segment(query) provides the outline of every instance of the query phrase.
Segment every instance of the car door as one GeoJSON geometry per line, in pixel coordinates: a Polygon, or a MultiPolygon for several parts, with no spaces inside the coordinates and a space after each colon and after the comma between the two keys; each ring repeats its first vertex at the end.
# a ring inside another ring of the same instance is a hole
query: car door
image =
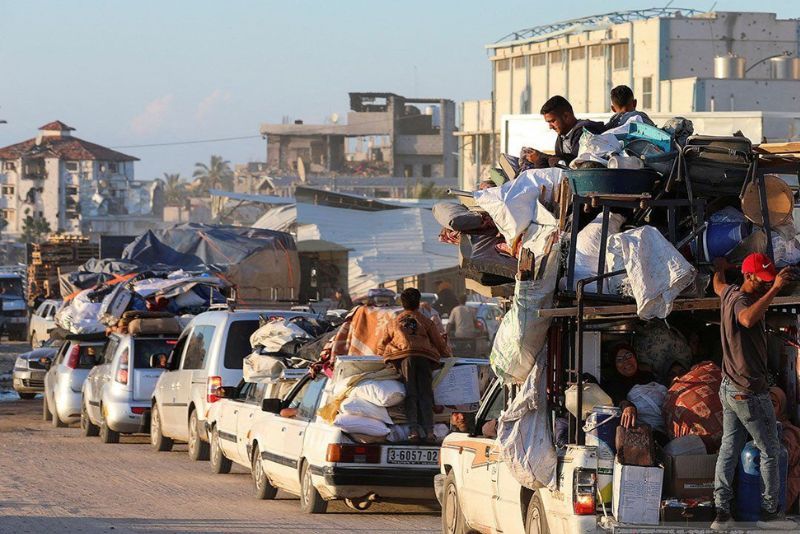
{"type": "Polygon", "coordinates": [[[218,411],[217,421],[215,423],[219,438],[219,444],[226,457],[240,463],[236,457],[238,440],[242,439],[237,432],[237,423],[238,415],[244,404],[245,397],[254,385],[249,383],[244,383],[241,388],[237,391],[237,396],[233,398],[228,398],[218,401],[219,406],[213,409],[218,411]]]}
{"type": "Polygon", "coordinates": [[[311,381],[306,389],[298,406],[296,415],[291,418],[285,418],[284,425],[281,429],[282,443],[283,449],[282,453],[286,461],[285,465],[291,469],[287,489],[296,493],[300,492],[299,464],[304,455],[304,444],[306,431],[315,418],[318,403],[326,382],[326,377],[322,375],[311,381]]]}
{"type": "Polygon", "coordinates": [[[45,392],[51,413],[53,411],[54,401],[54,394],[60,374],[59,369],[62,364],[63,366],[64,356],[72,344],[72,341],[65,341],[61,346],[56,357],[54,357],[50,367],[47,372],[45,378],[45,392]]]}
{"type": "Polygon", "coordinates": [[[186,346],[181,363],[181,368],[174,385],[172,409],[169,413],[170,421],[170,428],[174,428],[175,437],[182,440],[188,440],[188,423],[189,417],[188,408],[191,401],[192,388],[195,383],[205,383],[206,379],[205,363],[210,354],[210,349],[216,329],[213,325],[196,324],[186,342],[186,346]]]}
{"type": "Polygon", "coordinates": [[[266,389],[266,384],[262,383],[251,383],[249,388],[244,393],[244,400],[241,404],[237,416],[236,436],[238,437],[236,444],[236,449],[235,453],[237,462],[243,465],[250,465],[249,456],[248,444],[251,438],[251,433],[255,416],[261,411],[261,401],[264,397],[264,393],[266,389]]]}
{"type": "Polygon", "coordinates": [[[154,395],[156,397],[160,415],[162,434],[173,437],[175,422],[178,418],[173,412],[175,411],[175,384],[179,381],[181,372],[179,368],[186,348],[186,343],[192,331],[189,331],[180,337],[173,350],[168,361],[167,370],[159,379],[156,384],[154,395]]]}
{"type": "Polygon", "coordinates": [[[102,398],[102,392],[104,384],[108,381],[108,376],[110,373],[110,368],[120,344],[120,338],[115,336],[111,336],[105,348],[102,363],[96,366],[91,370],[87,379],[87,384],[86,389],[89,393],[87,401],[87,410],[91,418],[95,422],[101,421],[101,411],[100,406],[102,398]]]}

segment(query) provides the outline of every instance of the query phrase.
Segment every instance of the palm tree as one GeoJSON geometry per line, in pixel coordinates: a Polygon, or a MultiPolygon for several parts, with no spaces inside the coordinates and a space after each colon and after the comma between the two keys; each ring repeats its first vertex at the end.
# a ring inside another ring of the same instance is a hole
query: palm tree
{"type": "Polygon", "coordinates": [[[233,190],[233,172],[230,166],[230,162],[217,155],[212,155],[208,165],[199,162],[195,164],[195,170],[193,174],[194,181],[193,187],[201,192],[206,193],[211,189],[233,190]]]}
{"type": "Polygon", "coordinates": [[[182,178],[179,173],[166,173],[165,171],[163,179],[159,179],[164,183],[164,193],[166,206],[182,206],[187,193],[187,184],[182,178]]]}

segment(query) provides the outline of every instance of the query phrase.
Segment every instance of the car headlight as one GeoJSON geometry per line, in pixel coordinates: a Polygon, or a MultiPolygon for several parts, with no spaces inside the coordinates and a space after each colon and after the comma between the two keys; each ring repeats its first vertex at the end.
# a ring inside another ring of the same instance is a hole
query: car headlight
{"type": "Polygon", "coordinates": [[[15,369],[27,370],[28,368],[28,363],[27,359],[20,357],[18,357],[15,361],[14,365],[15,369]]]}

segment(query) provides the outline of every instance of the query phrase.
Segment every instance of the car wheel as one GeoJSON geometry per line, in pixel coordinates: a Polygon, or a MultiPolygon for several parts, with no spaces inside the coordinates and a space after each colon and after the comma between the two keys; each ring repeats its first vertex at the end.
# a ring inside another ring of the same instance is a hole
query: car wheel
{"type": "Polygon", "coordinates": [[[52,418],[51,421],[53,428],[62,428],[68,426],[63,422],[62,422],[58,414],[56,404],[55,406],[55,402],[50,410],[52,418]]]}
{"type": "Polygon", "coordinates": [[[163,435],[161,430],[160,417],[159,411],[155,402],[152,407],[150,430],[150,439],[151,445],[155,450],[163,452],[171,450],[173,446],[173,440],[163,435]]]}
{"type": "Polygon", "coordinates": [[[549,530],[543,506],[539,497],[538,493],[534,493],[529,503],[525,523],[526,534],[549,534],[549,530]]]}
{"type": "Polygon", "coordinates": [[[455,478],[451,470],[445,480],[442,507],[442,529],[445,534],[466,534],[470,531],[467,525],[466,520],[461,509],[456,486],[455,478]]]}
{"type": "Polygon", "coordinates": [[[254,494],[257,499],[264,500],[273,500],[277,494],[277,488],[271,484],[264,470],[262,456],[257,445],[254,450],[251,466],[251,474],[254,484],[254,494]]]}
{"type": "Polygon", "coordinates": [[[52,417],[52,415],[49,409],[48,404],[46,392],[44,395],[43,393],[42,415],[42,420],[45,421],[50,421],[52,417]]]}
{"type": "Polygon", "coordinates": [[[103,408],[101,406],[101,417],[102,415],[101,423],[99,429],[99,433],[100,439],[102,443],[110,444],[119,443],[120,438],[120,434],[109,427],[106,420],[105,415],[103,412],[103,408]]]}
{"type": "Polygon", "coordinates": [[[87,437],[91,437],[98,436],[100,431],[99,427],[93,424],[90,419],[85,405],[86,404],[82,403],[80,425],[83,436],[87,437]]]}
{"type": "Polygon", "coordinates": [[[209,458],[209,444],[200,438],[199,421],[197,415],[197,411],[193,410],[190,415],[189,422],[189,431],[188,450],[190,458],[195,461],[207,461],[209,458]]]}
{"type": "Polygon", "coordinates": [[[214,428],[211,438],[210,449],[210,461],[213,473],[218,474],[225,474],[230,473],[232,465],[232,461],[224,456],[224,454],[220,446],[218,429],[214,428]]]}
{"type": "Polygon", "coordinates": [[[317,490],[313,485],[309,466],[307,462],[304,462],[301,472],[301,489],[300,502],[301,512],[312,514],[321,514],[326,512],[328,503],[321,496],[317,490]]]}
{"type": "Polygon", "coordinates": [[[18,395],[21,399],[26,400],[30,400],[35,398],[36,394],[37,393],[26,393],[18,392],[18,395]]]}

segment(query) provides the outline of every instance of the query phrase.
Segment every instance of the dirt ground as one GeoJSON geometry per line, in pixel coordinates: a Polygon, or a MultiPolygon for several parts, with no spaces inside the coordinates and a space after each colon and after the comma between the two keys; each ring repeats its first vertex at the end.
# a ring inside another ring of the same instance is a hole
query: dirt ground
{"type": "MultiPolygon", "coordinates": [[[[56,429],[41,420],[41,398],[32,401],[4,400],[0,405],[0,533],[78,532],[82,533],[117,532],[287,532],[352,533],[439,532],[441,521],[438,509],[423,506],[375,504],[366,512],[354,512],[342,503],[332,503],[326,515],[308,515],[300,512],[298,498],[281,492],[275,501],[258,501],[251,496],[252,485],[249,473],[236,467],[230,475],[213,475],[207,462],[191,462],[184,446],[178,445],[173,452],[154,453],[145,436],[123,436],[119,445],[104,445],[96,438],[82,438],[77,427],[56,429]]],[[[26,345],[2,343],[0,347],[0,375],[11,372],[16,354],[27,350],[26,345]]]]}

